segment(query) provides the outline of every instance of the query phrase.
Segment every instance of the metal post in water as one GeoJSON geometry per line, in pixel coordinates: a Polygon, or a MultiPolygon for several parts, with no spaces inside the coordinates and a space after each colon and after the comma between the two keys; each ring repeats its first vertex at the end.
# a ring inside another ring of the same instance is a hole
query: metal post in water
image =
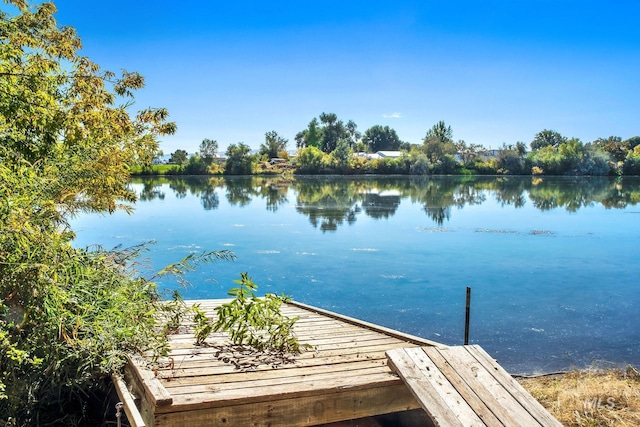
{"type": "Polygon", "coordinates": [[[471,289],[471,288],[467,286],[466,291],[466,307],[465,320],[464,341],[464,345],[468,345],[469,343],[469,334],[470,312],[471,289]]]}

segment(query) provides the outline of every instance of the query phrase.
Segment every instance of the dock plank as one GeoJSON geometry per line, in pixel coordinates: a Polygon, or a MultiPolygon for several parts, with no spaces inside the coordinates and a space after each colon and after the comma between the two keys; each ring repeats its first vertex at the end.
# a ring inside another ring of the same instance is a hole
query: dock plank
{"type": "Polygon", "coordinates": [[[128,368],[138,384],[139,389],[143,391],[151,403],[156,406],[162,406],[171,405],[172,401],[172,397],[166,390],[159,378],[157,378],[153,372],[138,365],[135,360],[129,358],[128,368]]]}
{"type": "Polygon", "coordinates": [[[469,382],[469,378],[465,375],[460,375],[448,361],[439,351],[431,352],[430,349],[422,349],[437,368],[454,387],[467,403],[487,426],[503,426],[503,423],[498,419],[502,415],[514,425],[516,420],[512,420],[510,415],[503,408],[498,408],[498,416],[494,415],[491,408],[488,407],[486,401],[489,397],[487,393],[483,393],[482,388],[474,381],[469,382]]]}
{"type": "Polygon", "coordinates": [[[234,404],[241,404],[273,401],[301,397],[310,398],[314,396],[324,396],[340,392],[344,390],[353,390],[357,389],[364,390],[379,387],[383,388],[401,383],[396,376],[386,373],[373,373],[368,375],[352,376],[346,376],[333,380],[328,384],[321,381],[309,381],[297,384],[295,388],[287,384],[279,384],[275,383],[258,389],[246,388],[239,389],[235,388],[226,390],[222,393],[214,390],[210,391],[202,391],[196,394],[178,394],[174,396],[174,403],[170,406],[156,407],[156,413],[162,413],[201,408],[218,407],[234,404]]]}
{"type": "Polygon", "coordinates": [[[294,368],[278,369],[268,369],[252,371],[247,371],[242,375],[238,375],[236,371],[231,372],[227,371],[217,371],[210,369],[201,370],[198,375],[194,375],[194,372],[190,372],[190,375],[175,376],[165,382],[165,388],[170,388],[187,385],[209,384],[213,378],[217,384],[230,383],[244,383],[262,380],[282,379],[290,377],[309,376],[329,372],[344,374],[354,370],[366,368],[376,368],[382,372],[386,372],[386,361],[382,360],[360,360],[347,363],[341,363],[333,365],[329,364],[318,364],[306,367],[298,366],[294,368]]]}
{"type": "Polygon", "coordinates": [[[518,426],[526,427],[543,426],[558,427],[562,425],[530,395],[501,367],[479,346],[442,347],[425,346],[391,350],[387,351],[388,363],[393,370],[397,372],[437,426],[487,426],[491,427],[518,426]]]}
{"type": "Polygon", "coordinates": [[[359,385],[363,384],[362,379],[374,376],[394,381],[394,376],[375,367],[353,369],[350,376],[342,372],[325,371],[306,375],[295,375],[277,379],[277,384],[273,378],[257,379],[250,382],[244,381],[235,381],[223,383],[187,385],[182,385],[167,387],[174,399],[181,395],[207,394],[214,393],[218,396],[227,399],[233,395],[250,394],[252,398],[259,396],[266,396],[272,393],[274,385],[281,393],[291,391],[295,393],[314,390],[318,384],[327,389],[335,389],[343,387],[347,384],[359,385]]]}
{"type": "Polygon", "coordinates": [[[403,348],[386,352],[389,362],[392,367],[404,381],[436,426],[467,427],[481,427],[485,425],[478,416],[466,403],[464,399],[451,383],[447,380],[443,374],[421,349],[403,348]]]}
{"type": "Polygon", "coordinates": [[[542,425],[547,426],[561,427],[563,425],[554,417],[536,400],[531,398],[530,394],[516,381],[483,349],[478,345],[470,345],[467,349],[480,363],[484,364],[485,367],[494,377],[513,397],[524,408],[538,420],[542,425]]]}
{"type": "Polygon", "coordinates": [[[131,427],[146,427],[146,424],[144,420],[136,407],[134,398],[128,389],[123,379],[117,375],[113,374],[112,379],[115,387],[116,393],[122,404],[128,421],[131,427]]]}
{"type": "MultiPolygon", "coordinates": [[[[387,350],[406,346],[406,343],[396,343],[391,345],[382,345],[360,348],[346,349],[342,351],[332,351],[328,350],[318,353],[306,353],[295,358],[292,364],[283,364],[277,367],[279,370],[286,369],[294,369],[323,364],[328,364],[335,365],[343,363],[349,363],[353,361],[368,360],[374,360],[387,361],[383,353],[387,350]]],[[[182,358],[179,357],[173,358],[173,367],[166,366],[157,370],[158,377],[164,378],[168,378],[176,376],[187,375],[190,369],[205,369],[210,368],[222,372],[235,372],[240,373],[245,372],[238,369],[233,365],[219,360],[212,354],[208,354],[182,358]]],[[[256,371],[273,369],[272,365],[261,365],[251,369],[256,371]]]]}
{"type": "Polygon", "coordinates": [[[525,425],[533,427],[540,424],[519,406],[514,406],[502,387],[494,381],[489,381],[489,376],[484,369],[479,368],[477,361],[471,362],[468,358],[464,358],[465,351],[450,351],[446,349],[434,352],[429,349],[424,349],[426,354],[439,368],[444,369],[444,364],[448,367],[446,376],[450,381],[459,380],[455,384],[456,390],[469,390],[465,395],[465,400],[474,411],[480,415],[486,425],[492,427],[525,425]]]}
{"type": "Polygon", "coordinates": [[[378,413],[389,413],[415,409],[419,409],[420,405],[408,405],[404,402],[415,402],[404,384],[400,382],[386,388],[373,388],[366,390],[346,389],[338,393],[289,398],[285,400],[252,403],[191,410],[160,413],[156,419],[156,426],[169,427],[177,426],[202,427],[216,426],[237,427],[271,427],[312,426],[322,423],[330,423],[366,417],[371,415],[371,408],[376,408],[378,413]]]}

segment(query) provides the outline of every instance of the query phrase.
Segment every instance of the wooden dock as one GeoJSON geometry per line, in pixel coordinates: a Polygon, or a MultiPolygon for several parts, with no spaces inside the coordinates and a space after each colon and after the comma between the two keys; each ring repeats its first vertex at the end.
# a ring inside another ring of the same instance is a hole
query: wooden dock
{"type": "Polygon", "coordinates": [[[436,427],[562,427],[561,423],[556,419],[478,345],[469,346],[405,348],[389,350],[387,354],[390,366],[401,376],[428,414],[436,427]]]}
{"type": "MultiPolygon", "coordinates": [[[[131,393],[121,389],[121,397],[136,402],[136,408],[130,408],[128,416],[139,420],[137,425],[156,426],[186,426],[193,427],[217,425],[232,426],[311,426],[417,409],[421,406],[400,378],[387,366],[386,351],[398,348],[440,345],[434,342],[295,302],[283,305],[283,313],[288,316],[299,316],[295,331],[300,342],[311,345],[312,349],[290,359],[247,351],[239,351],[230,345],[223,334],[213,334],[205,346],[195,346],[190,324],[170,339],[171,355],[159,369],[149,367],[148,360],[133,358],[127,369],[124,381],[131,393]]],[[[201,300],[187,303],[197,303],[213,317],[214,308],[227,300],[201,300]]]]}
{"type": "MultiPolygon", "coordinates": [[[[451,347],[299,303],[283,304],[282,311],[286,316],[299,318],[294,329],[300,343],[312,346],[310,350],[294,357],[233,347],[224,334],[212,334],[205,345],[195,346],[192,324],[185,323],[180,333],[170,336],[170,355],[159,367],[143,357],[131,358],[123,379],[116,378],[116,385],[130,424],[135,427],[216,426],[317,426],[341,422],[354,426],[348,421],[389,414],[396,415],[401,422],[393,421],[392,425],[479,426],[561,426],[558,422],[479,346],[451,347]]],[[[198,305],[211,317],[215,316],[214,308],[229,300],[186,301],[198,305]]],[[[363,425],[381,425],[374,422],[363,425]]]]}

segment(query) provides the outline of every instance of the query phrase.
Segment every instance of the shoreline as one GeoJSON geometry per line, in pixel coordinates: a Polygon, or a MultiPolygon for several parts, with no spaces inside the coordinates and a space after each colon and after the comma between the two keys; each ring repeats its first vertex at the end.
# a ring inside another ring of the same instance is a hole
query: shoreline
{"type": "Polygon", "coordinates": [[[518,382],[565,426],[631,426],[640,425],[640,371],[629,364],[626,368],[590,368],[562,373],[554,373],[524,378],[516,378],[518,382]]]}

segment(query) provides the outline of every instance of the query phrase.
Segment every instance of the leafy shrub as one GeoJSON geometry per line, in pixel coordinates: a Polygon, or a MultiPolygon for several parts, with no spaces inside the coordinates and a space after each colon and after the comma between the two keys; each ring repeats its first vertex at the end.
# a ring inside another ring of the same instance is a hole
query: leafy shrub
{"type": "Polygon", "coordinates": [[[132,257],[137,254],[137,250],[113,252],[100,250],[90,251],[72,248],[73,233],[65,231],[66,224],[53,201],[38,196],[48,193],[52,181],[42,179],[26,166],[9,169],[0,165],[0,192],[3,201],[0,210],[0,296],[0,422],[14,422],[20,425],[53,421],[66,412],[65,406],[86,400],[86,391],[100,383],[100,379],[122,368],[127,352],[161,348],[162,338],[155,335],[154,305],[158,297],[154,284],[129,276],[132,257]]]}
{"type": "MultiPolygon", "coordinates": [[[[130,354],[147,352],[158,357],[167,350],[166,336],[171,330],[181,309],[179,305],[166,304],[155,283],[142,277],[136,268],[143,245],[126,250],[78,249],[71,245],[74,234],[70,231],[60,208],[48,197],[60,184],[50,176],[43,177],[25,162],[10,168],[0,163],[0,308],[0,424],[32,425],[89,423],[87,407],[99,400],[96,396],[105,392],[110,375],[121,370],[130,354]],[[161,316],[171,321],[166,326],[159,322],[161,316]]],[[[198,262],[233,258],[230,253],[224,251],[191,256],[161,271],[163,275],[172,274],[180,279],[182,272],[194,268],[198,262]]]]}
{"type": "Polygon", "coordinates": [[[349,162],[349,168],[352,174],[360,174],[365,173],[368,160],[365,158],[356,156],[352,156],[349,162]]]}
{"type": "Polygon", "coordinates": [[[97,418],[87,419],[95,412],[97,395],[103,392],[111,374],[121,370],[128,354],[146,351],[158,355],[166,350],[165,333],[169,330],[158,323],[157,312],[173,305],[163,304],[155,283],[139,276],[136,267],[141,247],[128,250],[78,249],[72,246],[73,234],[66,220],[78,212],[113,212],[118,209],[129,210],[136,197],[129,185],[131,167],[148,164],[158,149],[158,136],[175,133],[175,124],[166,121],[168,113],[163,107],[130,112],[134,90],[144,87],[144,78],[137,73],[123,71],[120,77],[103,69],[78,52],[82,44],[72,27],[58,28],[54,15],[57,8],[49,1],[34,6],[23,0],[10,0],[0,15],[0,33],[4,34],[0,54],[0,85],[5,93],[0,98],[0,308],[0,425],[95,425],[97,418]]]}
{"type": "Polygon", "coordinates": [[[436,161],[432,166],[432,172],[436,174],[451,174],[455,171],[458,164],[454,157],[449,154],[445,154],[436,161]]]}
{"type": "Polygon", "coordinates": [[[422,153],[414,157],[415,159],[410,166],[409,171],[411,175],[427,175],[430,169],[430,165],[428,159],[426,155],[422,153]]]}
{"type": "Polygon", "coordinates": [[[192,175],[204,175],[209,173],[209,164],[203,158],[198,155],[193,155],[195,156],[190,157],[187,163],[183,169],[185,174],[192,175]]]}
{"type": "Polygon", "coordinates": [[[640,145],[636,145],[633,151],[630,151],[627,157],[624,162],[623,167],[624,174],[629,175],[640,175],[640,145]]]}
{"type": "Polygon", "coordinates": [[[497,174],[498,166],[497,159],[492,159],[484,160],[477,157],[474,161],[474,168],[479,174],[486,175],[493,175],[497,174]]]}
{"type": "Polygon", "coordinates": [[[409,167],[405,165],[405,163],[402,158],[379,158],[370,161],[373,169],[374,173],[383,174],[407,174],[409,167]]]}
{"type": "Polygon", "coordinates": [[[546,175],[606,175],[610,173],[611,169],[607,154],[596,147],[583,145],[578,139],[570,139],[556,147],[549,145],[530,153],[527,158],[531,165],[546,175]]]}
{"type": "Polygon", "coordinates": [[[604,176],[610,174],[612,170],[611,168],[609,159],[607,154],[599,150],[586,150],[585,154],[576,169],[580,175],[604,176]]]}
{"type": "Polygon", "coordinates": [[[250,175],[254,170],[256,159],[250,154],[251,150],[249,146],[243,143],[239,143],[237,144],[232,144],[227,148],[226,153],[227,159],[225,165],[225,173],[232,175],[250,175]]]}
{"type": "Polygon", "coordinates": [[[280,310],[282,303],[288,301],[288,297],[271,294],[267,294],[262,298],[257,297],[254,291],[258,287],[246,273],[241,273],[241,280],[234,280],[240,286],[230,289],[228,294],[235,298],[230,302],[215,308],[217,316],[216,322],[210,321],[196,305],[194,315],[196,344],[203,344],[211,332],[228,332],[234,345],[248,345],[260,350],[276,350],[289,353],[299,353],[308,346],[299,343],[293,331],[294,325],[299,318],[290,318],[283,315],[280,310]]]}
{"type": "Polygon", "coordinates": [[[307,147],[300,150],[297,159],[297,165],[300,173],[319,173],[324,171],[330,160],[329,161],[328,155],[324,153],[318,148],[311,146],[312,147],[307,147]]]}

